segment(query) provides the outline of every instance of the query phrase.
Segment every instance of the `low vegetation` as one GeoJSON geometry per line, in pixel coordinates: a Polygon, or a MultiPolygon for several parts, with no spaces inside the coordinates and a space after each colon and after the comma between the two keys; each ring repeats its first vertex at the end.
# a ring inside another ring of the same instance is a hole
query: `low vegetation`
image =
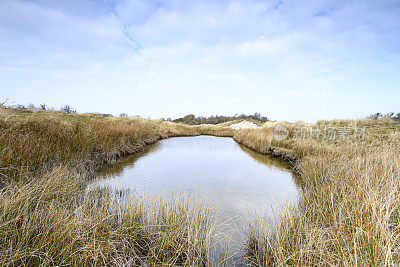
{"type": "Polygon", "coordinates": [[[125,117],[118,118],[101,116],[96,114],[76,114],[72,112],[62,112],[42,109],[38,111],[0,107],[0,173],[1,177],[0,206],[0,266],[19,265],[137,265],[204,265],[213,230],[212,213],[206,205],[190,203],[183,197],[177,197],[174,201],[154,200],[132,199],[123,205],[116,205],[120,200],[115,193],[105,190],[86,191],[86,184],[96,168],[105,163],[111,163],[121,156],[139,151],[146,145],[166,137],[200,135],[202,130],[209,132],[214,131],[208,126],[193,127],[159,120],[149,120],[125,117]]]}
{"type": "Polygon", "coordinates": [[[205,204],[189,202],[187,198],[178,196],[174,200],[132,198],[128,200],[119,196],[125,192],[115,192],[104,189],[87,190],[87,183],[96,169],[104,163],[113,163],[118,157],[137,152],[147,145],[163,138],[204,134],[232,137],[238,142],[252,149],[284,158],[292,162],[294,170],[299,174],[303,194],[298,205],[287,206],[280,220],[272,230],[258,220],[249,231],[246,252],[248,263],[261,266],[278,265],[335,265],[355,266],[399,265],[400,259],[400,196],[400,127],[398,116],[374,116],[360,120],[319,121],[315,124],[265,122],[261,128],[235,131],[228,127],[229,121],[217,125],[205,124],[192,126],[161,120],[151,120],[123,115],[116,117],[99,114],[77,114],[71,107],[64,107],[62,111],[50,110],[44,104],[39,108],[16,107],[12,108],[0,107],[0,266],[27,265],[182,265],[205,265],[214,227],[213,213],[205,204]],[[278,124],[288,129],[288,136],[279,141],[273,135],[278,124]],[[310,126],[314,130],[325,130],[323,135],[309,135],[310,126]],[[343,139],[343,131],[352,135],[343,139]]]}
{"type": "Polygon", "coordinates": [[[398,193],[400,189],[400,125],[397,120],[389,117],[358,120],[334,121],[321,121],[314,125],[299,122],[294,124],[280,124],[289,130],[289,137],[278,142],[274,137],[275,123],[267,123],[261,130],[243,130],[233,135],[236,141],[261,152],[282,155],[291,154],[297,159],[294,166],[300,175],[303,194],[298,206],[287,206],[280,221],[272,231],[263,225],[261,220],[255,223],[250,231],[247,246],[248,260],[259,266],[279,265],[312,266],[318,265],[329,266],[389,266],[398,265],[400,261],[400,198],[398,193]],[[296,129],[309,129],[309,127],[316,129],[333,129],[344,130],[365,129],[365,135],[346,138],[328,136],[328,138],[318,138],[307,135],[295,138],[296,129]]]}

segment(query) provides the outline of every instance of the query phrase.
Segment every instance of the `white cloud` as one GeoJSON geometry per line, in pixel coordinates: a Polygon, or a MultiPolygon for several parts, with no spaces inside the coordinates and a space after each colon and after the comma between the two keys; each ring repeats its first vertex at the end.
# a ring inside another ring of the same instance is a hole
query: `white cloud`
{"type": "Polygon", "coordinates": [[[238,1],[128,1],[76,1],[74,6],[66,1],[4,1],[0,3],[0,79],[1,93],[22,103],[45,102],[61,105],[67,102],[82,111],[99,111],[117,114],[123,112],[153,116],[180,116],[190,112],[201,114],[248,112],[262,112],[274,118],[288,120],[326,118],[366,114],[399,106],[395,97],[383,97],[375,88],[377,81],[381,82],[380,90],[400,98],[399,91],[395,88],[400,78],[400,23],[397,17],[400,7],[395,1],[260,1],[256,0],[238,1]],[[358,101],[361,93],[365,94],[364,102],[358,101]]]}

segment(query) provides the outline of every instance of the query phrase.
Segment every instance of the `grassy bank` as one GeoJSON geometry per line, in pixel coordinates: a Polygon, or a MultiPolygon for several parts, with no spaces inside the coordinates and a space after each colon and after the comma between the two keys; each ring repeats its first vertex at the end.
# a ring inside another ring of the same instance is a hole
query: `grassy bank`
{"type": "Polygon", "coordinates": [[[157,120],[149,120],[137,118],[106,118],[93,114],[66,114],[55,111],[34,111],[23,109],[9,109],[2,107],[0,111],[0,173],[1,177],[0,206],[0,265],[120,265],[124,264],[137,265],[204,265],[213,229],[213,219],[210,210],[202,204],[189,203],[185,197],[178,197],[173,201],[167,202],[160,199],[132,199],[122,205],[117,204],[121,200],[113,193],[106,190],[85,192],[87,181],[99,165],[114,162],[118,157],[139,151],[146,145],[161,139],[176,136],[188,136],[219,131],[223,132],[223,128],[214,129],[210,126],[200,126],[194,127],[157,120]]]}
{"type": "Polygon", "coordinates": [[[343,127],[366,127],[365,138],[357,140],[294,139],[292,135],[294,127],[311,126],[303,123],[291,124],[282,124],[291,131],[290,137],[282,141],[275,140],[273,135],[275,123],[267,123],[261,130],[243,130],[233,135],[236,141],[263,153],[273,153],[293,156],[296,160],[295,167],[300,174],[303,194],[298,207],[287,207],[273,234],[268,232],[261,222],[256,223],[249,235],[247,251],[250,259],[254,264],[263,266],[274,265],[304,265],[379,266],[398,265],[400,261],[399,247],[400,243],[400,198],[398,193],[400,188],[400,124],[392,119],[375,120],[365,119],[350,121],[321,121],[312,126],[322,129],[326,126],[343,127]]]}
{"type": "Polygon", "coordinates": [[[275,122],[266,122],[261,129],[235,131],[220,125],[201,125],[191,126],[158,120],[124,117],[116,118],[90,114],[67,114],[55,111],[33,111],[25,109],[9,109],[2,107],[0,111],[0,265],[190,265],[205,265],[214,227],[212,212],[207,206],[190,202],[182,196],[168,202],[161,199],[131,199],[121,204],[122,199],[114,192],[103,190],[85,191],[87,182],[98,167],[106,163],[113,163],[118,157],[134,153],[164,137],[204,135],[231,136],[238,142],[257,151],[274,155],[290,161],[299,175],[303,193],[298,206],[288,206],[274,232],[269,234],[262,222],[255,223],[249,234],[247,249],[248,260],[257,265],[315,265],[374,266],[399,264],[400,230],[399,224],[400,202],[400,125],[392,119],[369,119],[349,121],[321,121],[314,125],[303,123],[280,123],[290,131],[289,137],[279,142],[274,139],[275,122]],[[367,127],[363,139],[317,138],[295,139],[294,134],[296,128],[309,126],[321,128],[330,127],[367,127]]]}

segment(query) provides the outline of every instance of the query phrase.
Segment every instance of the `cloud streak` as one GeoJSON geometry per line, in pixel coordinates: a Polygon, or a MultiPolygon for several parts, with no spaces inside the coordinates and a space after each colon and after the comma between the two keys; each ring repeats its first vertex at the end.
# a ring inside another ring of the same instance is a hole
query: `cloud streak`
{"type": "Polygon", "coordinates": [[[21,103],[44,102],[54,105],[70,104],[82,111],[99,111],[117,114],[124,112],[154,117],[180,116],[190,112],[205,115],[218,113],[233,114],[240,112],[261,112],[275,119],[290,120],[362,116],[374,112],[396,111],[399,105],[400,49],[400,5],[394,1],[181,1],[128,1],[76,1],[74,6],[68,1],[6,1],[0,2],[0,75],[2,95],[21,103]]]}

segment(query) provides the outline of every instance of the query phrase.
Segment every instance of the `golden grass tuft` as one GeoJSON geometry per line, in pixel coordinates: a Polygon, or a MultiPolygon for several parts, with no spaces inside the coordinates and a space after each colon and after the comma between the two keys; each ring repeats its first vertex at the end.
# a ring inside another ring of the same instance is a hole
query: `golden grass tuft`
{"type": "MultiPolygon", "coordinates": [[[[295,167],[300,173],[303,192],[300,202],[297,206],[288,206],[282,216],[274,231],[270,231],[257,221],[250,232],[247,247],[247,254],[250,262],[259,266],[281,265],[376,266],[398,265],[400,257],[400,198],[398,193],[400,188],[400,125],[393,120],[379,121],[366,119],[353,121],[329,121],[318,122],[317,125],[366,126],[368,131],[364,140],[356,141],[296,140],[290,138],[280,142],[273,139],[273,125],[266,125],[260,130],[243,130],[234,135],[235,140],[259,151],[267,153],[273,148],[286,151],[292,154],[298,159],[295,167]]],[[[286,127],[290,128],[299,124],[286,124],[286,127]]]]}
{"type": "Polygon", "coordinates": [[[178,197],[169,202],[159,198],[145,200],[135,197],[121,204],[117,194],[108,190],[98,190],[86,192],[87,180],[99,166],[105,163],[112,163],[116,158],[139,151],[146,145],[171,136],[199,135],[200,131],[189,126],[164,122],[160,120],[149,120],[137,118],[105,118],[97,116],[76,114],[68,115],[54,111],[32,111],[26,112],[0,107],[0,174],[2,183],[0,189],[0,266],[73,265],[79,266],[106,265],[148,265],[152,266],[165,265],[205,265],[207,261],[207,254],[213,231],[213,216],[208,206],[194,204],[184,197],[178,197]]]}
{"type": "Polygon", "coordinates": [[[319,121],[314,127],[334,126],[367,127],[365,140],[296,140],[290,137],[279,142],[273,138],[274,127],[279,123],[291,130],[298,126],[311,126],[306,123],[267,122],[261,128],[235,131],[224,125],[205,125],[191,126],[162,121],[137,118],[107,118],[94,114],[66,114],[55,111],[33,111],[0,107],[0,266],[27,265],[153,265],[206,265],[210,241],[213,237],[213,215],[208,207],[196,204],[181,196],[172,200],[132,198],[124,201],[113,191],[102,189],[86,191],[87,181],[100,165],[113,162],[119,157],[139,151],[145,146],[163,138],[204,134],[233,137],[236,141],[259,152],[272,154],[291,161],[299,175],[303,193],[298,205],[289,205],[282,212],[282,217],[272,230],[260,222],[254,224],[249,231],[246,253],[249,263],[262,266],[275,265],[324,265],[361,266],[400,265],[400,220],[400,125],[392,119],[375,119],[319,121]]]}
{"type": "Polygon", "coordinates": [[[169,202],[162,199],[152,200],[139,199],[134,196],[129,200],[122,200],[112,191],[105,189],[98,189],[87,192],[80,190],[80,180],[64,168],[56,168],[42,177],[17,187],[5,188],[1,191],[0,216],[0,266],[26,265],[30,266],[43,265],[152,265],[205,265],[208,248],[213,232],[211,211],[205,206],[189,203],[188,198],[178,197],[169,202]]]}

